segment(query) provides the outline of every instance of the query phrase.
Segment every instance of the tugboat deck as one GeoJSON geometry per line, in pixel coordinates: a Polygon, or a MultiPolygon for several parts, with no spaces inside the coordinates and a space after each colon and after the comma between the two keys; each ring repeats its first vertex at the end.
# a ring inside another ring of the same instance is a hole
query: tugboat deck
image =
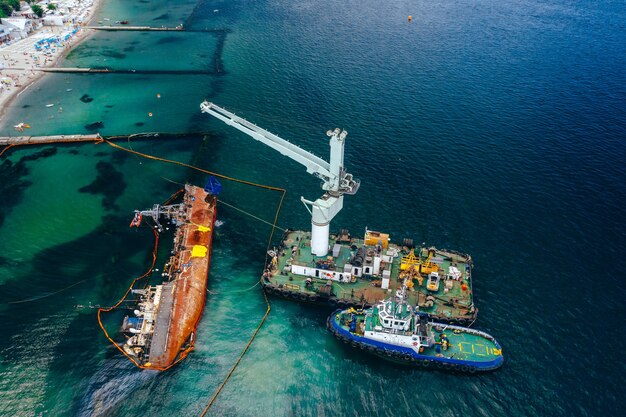
{"type": "Polygon", "coordinates": [[[329,317],[329,329],[335,336],[344,341],[356,343],[362,345],[362,349],[394,361],[401,363],[419,364],[423,366],[428,366],[435,363],[448,370],[459,370],[473,372],[477,370],[493,370],[501,366],[503,362],[501,347],[495,339],[486,333],[477,330],[439,323],[428,322],[425,317],[416,316],[415,320],[420,321],[416,327],[412,320],[411,329],[416,328],[416,333],[409,331],[390,331],[382,333],[383,326],[378,317],[378,309],[374,307],[372,315],[352,310],[337,311],[329,317]],[[396,341],[401,337],[409,338],[409,341],[421,339],[430,339],[432,344],[428,346],[413,344],[420,346],[418,352],[410,343],[408,347],[396,341]],[[380,335],[388,335],[375,337],[371,336],[372,332],[376,332],[380,335]]]}

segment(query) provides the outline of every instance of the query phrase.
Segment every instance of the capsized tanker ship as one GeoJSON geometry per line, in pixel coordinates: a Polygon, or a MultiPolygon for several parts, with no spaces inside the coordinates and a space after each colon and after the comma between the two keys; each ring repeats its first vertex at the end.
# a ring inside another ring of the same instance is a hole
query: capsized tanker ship
{"type": "Polygon", "coordinates": [[[125,317],[122,328],[127,337],[122,349],[143,368],[149,369],[164,370],[186,357],[194,345],[195,331],[204,310],[212,244],[213,229],[215,221],[217,197],[220,187],[216,180],[212,178],[204,189],[191,185],[185,185],[182,204],[163,206],[156,205],[150,210],[137,212],[131,226],[137,226],[143,217],[151,216],[160,232],[163,228],[159,222],[160,218],[168,219],[175,227],[172,255],[163,268],[162,276],[166,279],[160,284],[133,291],[140,299],[132,315],[125,317]]]}
{"type": "Polygon", "coordinates": [[[261,280],[266,292],[295,300],[324,303],[342,308],[351,307],[369,307],[384,299],[401,287],[403,282],[407,282],[406,298],[409,303],[430,316],[444,322],[468,324],[475,320],[477,313],[470,290],[472,261],[470,256],[458,252],[430,247],[415,248],[411,239],[406,239],[400,244],[391,243],[389,234],[366,230],[363,237],[352,237],[346,229],[337,234],[331,234],[330,239],[331,252],[326,257],[317,257],[311,254],[310,233],[302,231],[286,231],[279,247],[269,251],[269,262],[261,280]]]}
{"type": "Polygon", "coordinates": [[[325,160],[212,103],[205,101],[200,104],[201,111],[212,116],[303,165],[309,173],[320,179],[324,195],[313,201],[300,197],[311,217],[311,232],[287,231],[279,247],[269,252],[269,257],[261,282],[267,292],[301,301],[327,303],[344,307],[351,305],[370,306],[384,299],[407,277],[410,288],[409,300],[421,310],[440,321],[468,324],[476,318],[477,311],[473,303],[471,285],[471,257],[454,251],[431,248],[414,248],[411,239],[406,239],[400,244],[391,243],[388,234],[366,231],[364,238],[352,237],[345,230],[336,235],[330,235],[330,221],[342,210],[344,195],[356,195],[361,183],[344,167],[344,149],[347,132],[338,128],[326,131],[330,147],[330,161],[325,160]]]}

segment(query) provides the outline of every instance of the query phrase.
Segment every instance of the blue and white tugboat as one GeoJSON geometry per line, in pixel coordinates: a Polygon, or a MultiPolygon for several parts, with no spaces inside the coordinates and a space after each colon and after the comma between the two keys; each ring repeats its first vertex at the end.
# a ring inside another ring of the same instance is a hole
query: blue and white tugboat
{"type": "Polygon", "coordinates": [[[339,339],[353,347],[372,353],[395,362],[410,364],[427,368],[433,368],[472,373],[479,371],[488,371],[498,369],[503,363],[502,349],[496,340],[489,334],[469,328],[429,321],[427,316],[408,304],[406,294],[407,288],[405,284],[394,296],[383,301],[366,310],[356,310],[352,308],[336,311],[330,315],[327,322],[329,330],[339,339]]]}

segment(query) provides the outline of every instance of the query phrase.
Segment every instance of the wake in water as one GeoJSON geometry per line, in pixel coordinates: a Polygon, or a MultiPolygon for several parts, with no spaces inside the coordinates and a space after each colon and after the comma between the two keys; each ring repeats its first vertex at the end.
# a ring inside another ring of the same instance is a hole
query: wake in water
{"type": "Polygon", "coordinates": [[[158,371],[143,371],[139,372],[125,360],[119,359],[112,359],[106,361],[103,365],[90,379],[85,391],[85,395],[81,398],[79,408],[76,415],[81,416],[98,416],[105,415],[123,401],[127,399],[129,395],[137,391],[137,389],[157,376],[158,371]]]}

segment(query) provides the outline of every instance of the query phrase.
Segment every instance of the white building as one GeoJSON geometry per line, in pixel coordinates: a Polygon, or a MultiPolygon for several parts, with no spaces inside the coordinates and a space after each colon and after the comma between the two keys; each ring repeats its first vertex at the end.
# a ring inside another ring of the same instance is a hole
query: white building
{"type": "Polygon", "coordinates": [[[49,16],[44,16],[42,20],[43,25],[48,26],[63,26],[66,19],[64,16],[52,15],[47,15],[49,16]]]}
{"type": "Polygon", "coordinates": [[[0,43],[4,43],[7,42],[12,39],[11,36],[11,31],[12,31],[8,26],[0,24],[0,43]]]}
{"type": "Polygon", "coordinates": [[[4,18],[0,19],[0,23],[8,27],[11,31],[11,39],[19,39],[27,37],[34,29],[32,21],[24,18],[15,18],[12,17],[8,18],[4,18]]]}

